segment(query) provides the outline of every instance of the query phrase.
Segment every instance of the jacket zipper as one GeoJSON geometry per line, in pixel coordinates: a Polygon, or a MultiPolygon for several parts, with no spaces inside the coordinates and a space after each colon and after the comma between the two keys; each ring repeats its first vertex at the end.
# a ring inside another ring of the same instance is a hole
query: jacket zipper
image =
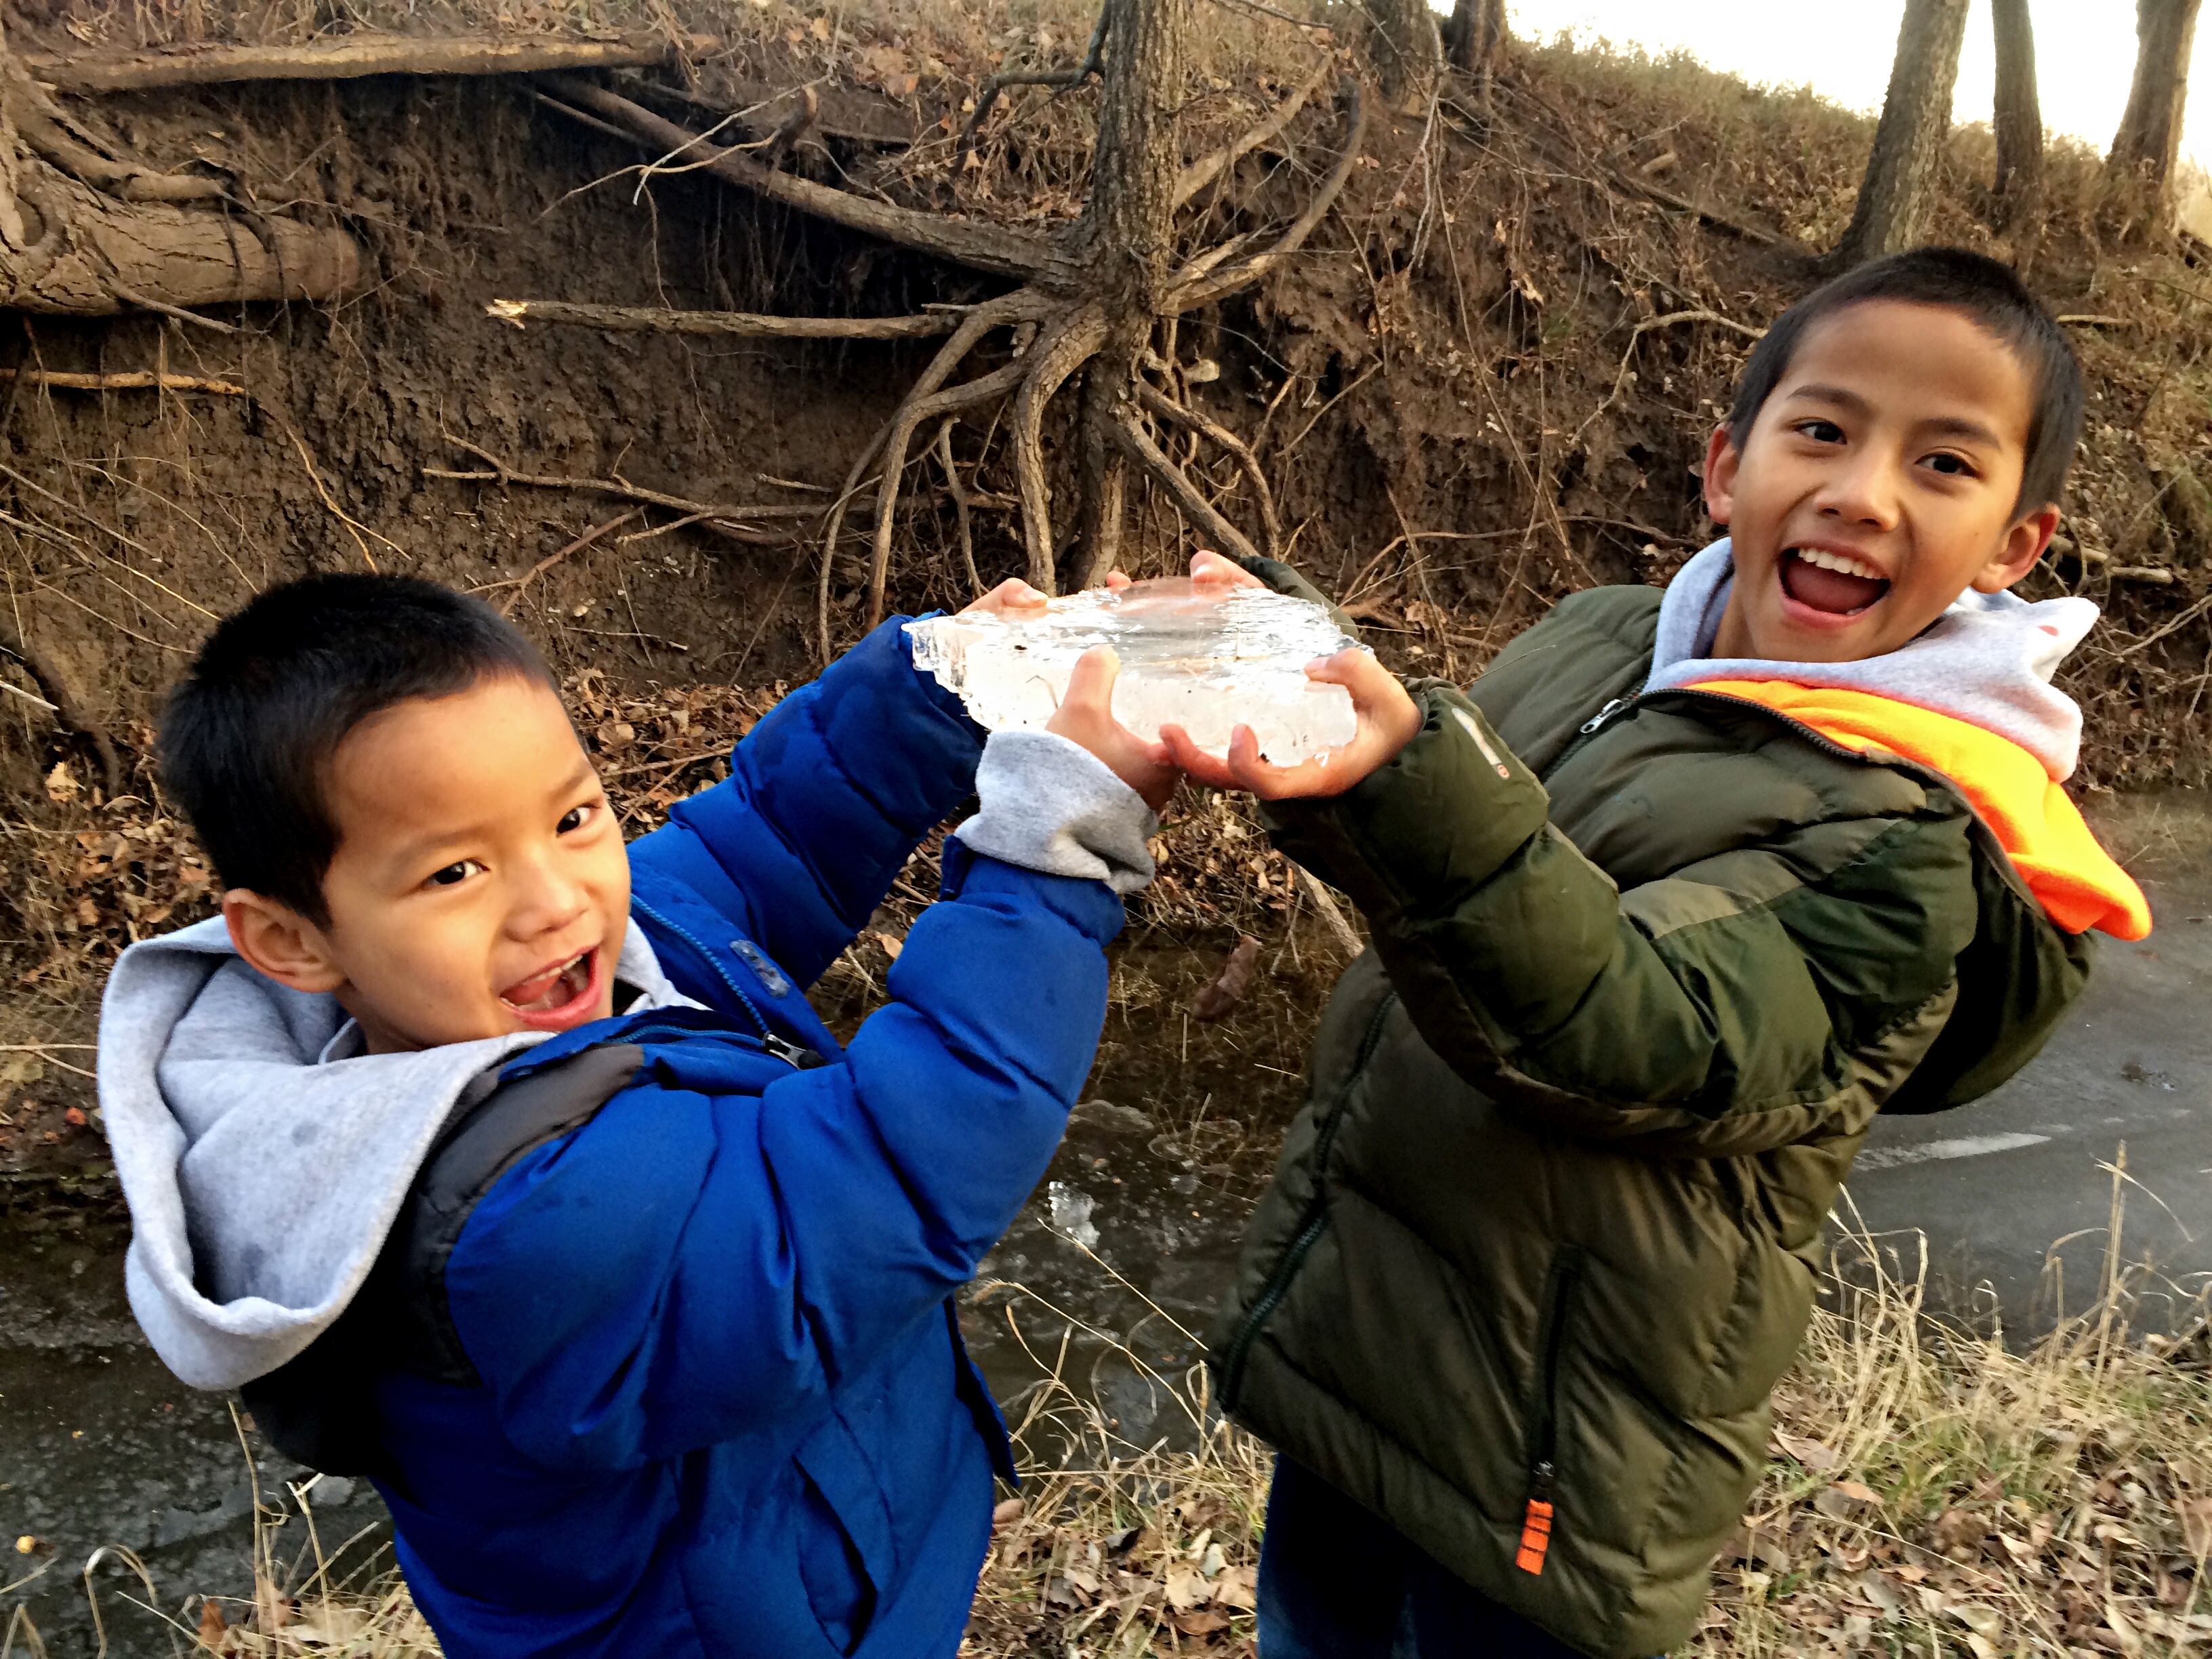
{"type": "MultiPolygon", "coordinates": [[[[820,1056],[814,1052],[771,1033],[758,1040],[765,1052],[796,1069],[805,1069],[809,1060],[820,1064],[820,1056]]],[[[641,1043],[661,1038],[684,1038],[714,1035],[688,1026],[648,1024],[625,1030],[622,1035],[624,1042],[641,1043]]],[[[732,1034],[741,1038],[743,1034],[732,1034]]]]}
{"type": "Polygon", "coordinates": [[[711,951],[687,929],[672,921],[633,895],[631,907],[653,923],[686,942],[722,981],[753,1021],[766,1046],[780,1058],[790,1058],[781,1050],[788,1049],[793,1053],[806,1052],[775,1036],[756,1005],[711,951]]]}
{"type": "Polygon", "coordinates": [[[1577,735],[1544,770],[1539,781],[1547,781],[1569,759],[1617,717],[1629,708],[1643,694],[1644,684],[1639,684],[1636,690],[1626,696],[1613,699],[1605,703],[1595,714],[1577,727],[1577,735]]]}
{"type": "Polygon", "coordinates": [[[1568,1304],[1583,1271],[1583,1252],[1579,1245],[1561,1244],[1554,1256],[1542,1306],[1537,1342],[1540,1369],[1530,1434],[1530,1479],[1516,1562],[1517,1569],[1537,1577],[1543,1572],[1553,1530],[1557,1444],[1557,1393],[1568,1304]]]}
{"type": "Polygon", "coordinates": [[[1314,1151],[1315,1190],[1304,1224],[1231,1342],[1223,1370],[1224,1406],[1234,1405],[1249,1351],[1259,1332],[1279,1304],[1303,1261],[1326,1225],[1328,1207],[1323,1188],[1328,1158],[1353,1084],[1371,1057],[1398,994],[1388,990],[1370,1018],[1355,1058],[1351,1077],[1320,1129],[1314,1151]]]}

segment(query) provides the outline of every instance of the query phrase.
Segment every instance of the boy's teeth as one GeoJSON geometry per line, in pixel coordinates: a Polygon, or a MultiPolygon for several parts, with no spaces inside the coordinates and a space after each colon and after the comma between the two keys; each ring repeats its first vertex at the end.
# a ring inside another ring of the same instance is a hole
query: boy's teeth
{"type": "Polygon", "coordinates": [[[1846,556],[1814,548],[1800,548],[1793,550],[1800,560],[1819,568],[1870,580],[1883,580],[1882,572],[1863,562],[1846,556]]]}

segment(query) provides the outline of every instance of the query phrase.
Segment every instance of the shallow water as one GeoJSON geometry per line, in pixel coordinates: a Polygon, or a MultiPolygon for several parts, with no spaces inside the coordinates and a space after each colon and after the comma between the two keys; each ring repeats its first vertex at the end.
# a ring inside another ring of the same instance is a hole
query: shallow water
{"type": "MultiPolygon", "coordinates": [[[[2175,793],[2099,826],[2146,874],[2159,929],[2141,945],[2107,945],[2095,980],[2042,1057],[1987,1102],[1937,1118],[1881,1121],[1851,1194],[1876,1230],[1926,1230],[1936,1269],[1962,1303],[1984,1282],[2011,1329],[2047,1322],[2053,1311],[2044,1247],[2064,1232],[2092,1230],[2067,1250],[2073,1306],[2094,1273],[2112,1179],[2100,1166],[2126,1140],[2129,1172],[2157,1195],[2130,1208],[2124,1249],[2154,1255],[2167,1281],[2185,1290],[2212,1273],[2212,809],[2201,793],[2175,793]]],[[[177,1385],[139,1339],[123,1298],[121,1222],[71,1209],[18,1206],[0,1228],[0,1586],[42,1575],[0,1597],[0,1620],[21,1599],[55,1656],[91,1655],[96,1648],[81,1572],[103,1544],[137,1551],[172,1613],[189,1591],[240,1595],[249,1588],[251,1483],[228,1404],[177,1385]],[[27,1534],[41,1553],[12,1552],[27,1534]]],[[[1234,1272],[1243,1224],[1266,1168],[1255,1156],[1215,1164],[1237,1103],[1216,1088],[1206,1121],[1169,1123],[1186,1109],[1144,1101],[1086,1102],[1043,1183],[964,1300],[970,1347],[1016,1420],[1048,1377],[1095,1405],[1109,1431],[1131,1446],[1189,1443],[1195,1429],[1176,1385],[1190,1386],[1208,1326],[1234,1272]]],[[[128,1568],[112,1557],[95,1574],[117,1654],[168,1652],[157,1625],[120,1599],[138,1590],[128,1568]]],[[[366,1484],[323,1481],[309,1493],[325,1549],[382,1517],[366,1484]]],[[[278,1535],[284,1559],[307,1554],[306,1533],[285,1486],[305,1474],[264,1453],[257,1468],[264,1500],[294,1511],[278,1535]]],[[[343,1559],[368,1566],[380,1536],[373,1530],[343,1559]]],[[[1052,1432],[1033,1433],[1031,1453],[1050,1455],[1052,1432]]]]}

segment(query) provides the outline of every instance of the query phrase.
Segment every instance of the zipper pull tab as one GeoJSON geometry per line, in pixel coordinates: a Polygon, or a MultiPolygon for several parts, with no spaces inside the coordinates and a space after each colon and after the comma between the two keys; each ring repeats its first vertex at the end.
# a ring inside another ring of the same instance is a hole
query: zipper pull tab
{"type": "Polygon", "coordinates": [[[770,1031],[763,1037],[763,1045],[769,1054],[799,1071],[824,1065],[822,1056],[813,1049],[791,1042],[770,1031]]]}
{"type": "Polygon", "coordinates": [[[1542,1575],[1552,1534],[1554,1511],[1550,1498],[1553,1473],[1553,1462],[1545,1459],[1535,1467],[1534,1489],[1525,1505],[1523,1524],[1516,1556],[1516,1567],[1534,1577],[1542,1575]]]}
{"type": "Polygon", "coordinates": [[[1626,707],[1632,699],[1623,697],[1608,701],[1593,718],[1578,726],[1578,733],[1584,736],[1594,734],[1618,711],[1626,707]]]}

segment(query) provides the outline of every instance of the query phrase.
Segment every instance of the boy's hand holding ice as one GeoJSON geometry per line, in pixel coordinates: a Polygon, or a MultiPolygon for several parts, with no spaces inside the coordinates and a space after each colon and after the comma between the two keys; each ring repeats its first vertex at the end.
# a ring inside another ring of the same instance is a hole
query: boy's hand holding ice
{"type": "MultiPolygon", "coordinates": [[[[1278,766],[1263,760],[1251,727],[1237,726],[1225,761],[1199,748],[1182,726],[1163,726],[1162,745],[1173,763],[1198,781],[1224,789],[1243,789],[1265,800],[1331,796],[1344,793],[1395,757],[1420,727],[1422,714],[1396,677],[1365,650],[1350,648],[1309,665],[1306,672],[1312,680],[1343,685],[1352,696],[1358,729],[1351,743],[1292,766],[1278,766]]],[[[1265,586],[1255,577],[1218,553],[1202,551],[1193,557],[1191,577],[1202,586],[1265,586]]]]}

